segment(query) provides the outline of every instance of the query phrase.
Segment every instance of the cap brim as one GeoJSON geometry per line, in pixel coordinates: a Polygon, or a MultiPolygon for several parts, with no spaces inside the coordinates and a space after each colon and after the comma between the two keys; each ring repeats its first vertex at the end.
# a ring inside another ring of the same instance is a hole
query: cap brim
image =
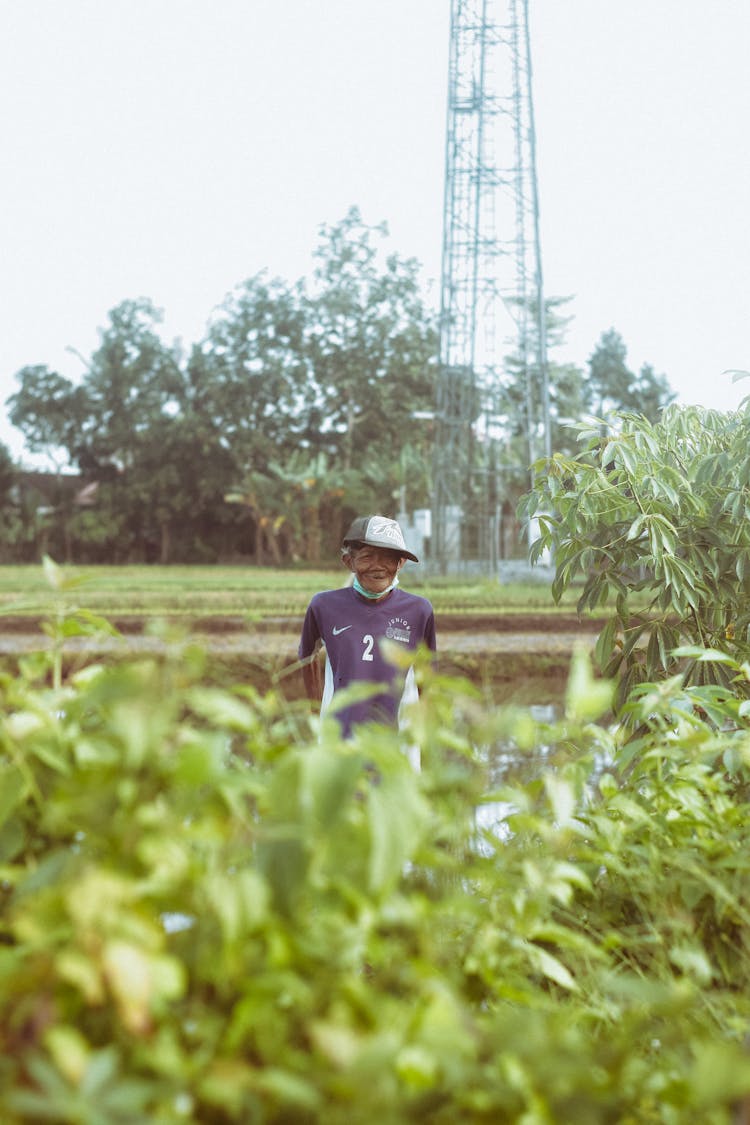
{"type": "Polygon", "coordinates": [[[342,545],[345,548],[350,547],[367,546],[371,546],[390,551],[417,564],[419,560],[416,555],[405,548],[401,548],[388,543],[378,543],[364,539],[344,539],[342,545]]]}

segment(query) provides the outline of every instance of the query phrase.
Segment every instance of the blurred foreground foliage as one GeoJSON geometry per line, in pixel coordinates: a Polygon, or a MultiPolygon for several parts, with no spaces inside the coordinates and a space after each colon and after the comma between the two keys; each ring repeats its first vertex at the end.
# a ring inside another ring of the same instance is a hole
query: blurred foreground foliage
{"type": "MultiPolygon", "coordinates": [[[[730,1122],[733,1104],[750,1092],[750,991],[749,710],[741,698],[673,679],[645,687],[629,702],[632,724],[609,726],[610,686],[594,678],[582,654],[573,663],[564,716],[542,724],[528,710],[488,709],[470,685],[421,668],[422,694],[406,732],[366,729],[350,744],[339,741],[335,726],[269,692],[205,686],[205,652],[189,644],[165,659],[84,667],[66,681],[54,650],[27,658],[20,677],[3,677],[0,753],[0,1083],[4,1125],[43,1122],[83,1125],[166,1123],[510,1122],[541,1123],[730,1122]],[[418,748],[421,772],[408,763],[418,748]]],[[[76,625],[62,612],[49,627],[58,637],[76,625]]]]}

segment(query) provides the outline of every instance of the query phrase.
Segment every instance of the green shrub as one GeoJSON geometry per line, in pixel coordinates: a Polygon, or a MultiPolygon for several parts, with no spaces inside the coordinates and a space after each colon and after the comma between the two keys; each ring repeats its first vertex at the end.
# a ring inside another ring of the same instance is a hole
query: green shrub
{"type": "MultiPolygon", "coordinates": [[[[538,482],[519,505],[522,518],[539,517],[541,536],[533,548],[536,554],[549,549],[555,560],[554,598],[560,599],[573,581],[582,581],[578,612],[595,611],[609,603],[612,614],[598,641],[597,654],[604,676],[619,676],[618,703],[621,707],[636,684],[663,679],[683,669],[694,683],[711,682],[729,687],[726,667],[720,662],[685,661],[681,648],[714,649],[741,661],[750,657],[750,399],[734,414],[694,407],[668,406],[657,424],[635,414],[617,415],[612,428],[602,419],[578,427],[582,450],[574,459],[557,455],[538,465],[538,482]]],[[[748,693],[743,681],[731,687],[748,693]]]]}
{"type": "Polygon", "coordinates": [[[224,691],[205,684],[205,654],[189,646],[166,661],[137,661],[84,668],[68,682],[51,681],[42,659],[28,662],[25,676],[3,678],[0,735],[0,1086],[4,1125],[49,1122],[76,1125],[167,1123],[521,1122],[526,1123],[729,1122],[731,1101],[750,1092],[750,1061],[743,1050],[750,1012],[748,807],[744,787],[750,744],[745,705],[700,696],[676,678],[630,702],[642,734],[637,745],[594,720],[609,704],[609,691],[577,657],[563,718],[542,725],[525,710],[489,710],[469,685],[421,669],[422,697],[402,735],[375,727],[342,744],[330,719],[319,727],[304,708],[238,685],[224,691]],[[412,745],[421,751],[422,772],[413,772],[404,753],[412,745]],[[718,729],[724,707],[734,730],[718,729]]]}

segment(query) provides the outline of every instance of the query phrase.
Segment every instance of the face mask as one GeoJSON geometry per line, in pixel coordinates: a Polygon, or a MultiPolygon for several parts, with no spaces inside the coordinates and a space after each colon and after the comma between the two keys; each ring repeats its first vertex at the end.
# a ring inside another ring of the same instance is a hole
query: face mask
{"type": "Polygon", "coordinates": [[[392,591],[400,583],[397,574],[391,585],[381,592],[375,593],[370,592],[364,589],[355,574],[352,585],[356,592],[369,599],[373,600],[381,598],[392,591]]]}

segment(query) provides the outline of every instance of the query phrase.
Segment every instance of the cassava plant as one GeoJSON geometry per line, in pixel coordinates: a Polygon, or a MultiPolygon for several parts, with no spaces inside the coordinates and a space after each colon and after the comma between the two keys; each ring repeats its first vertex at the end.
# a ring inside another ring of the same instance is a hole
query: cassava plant
{"type": "MultiPolygon", "coordinates": [[[[619,676],[617,703],[621,706],[635,684],[664,678],[685,669],[688,682],[712,682],[729,686],[726,664],[685,658],[683,647],[714,650],[744,662],[750,654],[750,399],[735,413],[722,413],[698,407],[668,406],[655,424],[636,414],[620,414],[608,423],[600,419],[577,427],[582,450],[573,458],[557,455],[536,465],[537,483],[519,505],[522,518],[538,517],[541,533],[531,552],[536,559],[545,548],[552,553],[555,569],[553,592],[556,601],[571,584],[581,583],[578,612],[599,611],[609,604],[612,616],[598,638],[596,654],[604,676],[619,676]]],[[[747,694],[747,684],[742,678],[730,687],[747,694]]]]}

